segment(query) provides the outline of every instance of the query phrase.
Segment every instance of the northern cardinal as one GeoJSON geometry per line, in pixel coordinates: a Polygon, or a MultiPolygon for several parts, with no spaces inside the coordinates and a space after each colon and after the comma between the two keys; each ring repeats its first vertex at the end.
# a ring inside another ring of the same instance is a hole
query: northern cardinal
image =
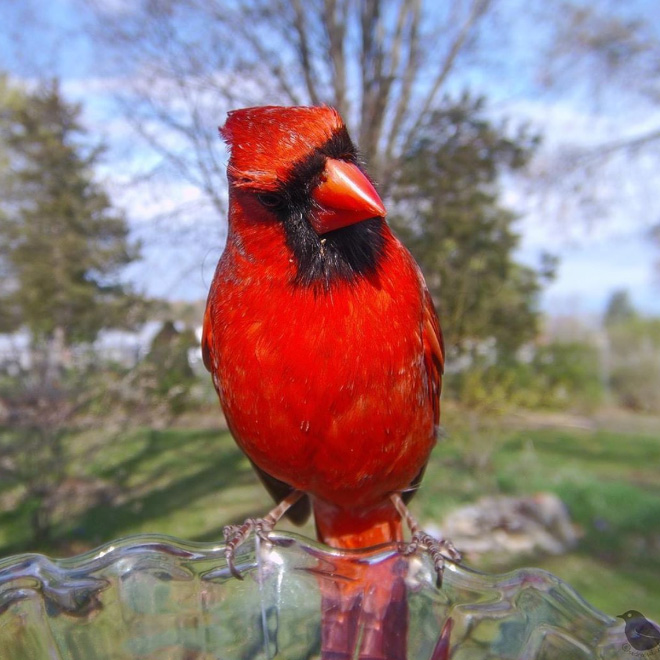
{"type": "MultiPolygon", "coordinates": [[[[298,524],[313,510],[319,540],[336,548],[361,548],[403,539],[402,516],[412,529],[414,547],[420,543],[429,546],[441,575],[443,553],[459,558],[451,546],[435,542],[419,529],[404,505],[417,488],[436,440],[444,349],[439,322],[419,267],[388,226],[384,204],[362,167],[342,119],[331,107],[265,107],[231,111],[221,133],[230,148],[228,238],[211,286],[204,319],[202,349],[231,432],[280,506],[264,519],[228,529],[228,558],[253,526],[264,534],[284,512],[298,524]]],[[[338,593],[334,602],[343,613],[356,603],[350,594],[338,593]]],[[[396,600],[394,582],[380,598],[383,611],[396,600]]],[[[326,657],[344,657],[326,650],[337,630],[324,632],[326,657]]],[[[382,657],[367,650],[359,657],[382,657]]]]}

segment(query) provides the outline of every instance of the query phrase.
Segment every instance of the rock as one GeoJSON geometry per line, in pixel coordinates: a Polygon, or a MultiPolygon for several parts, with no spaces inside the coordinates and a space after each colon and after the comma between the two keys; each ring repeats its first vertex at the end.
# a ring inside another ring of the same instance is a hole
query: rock
{"type": "Polygon", "coordinates": [[[464,555],[471,556],[487,554],[491,556],[510,555],[562,554],[577,544],[578,534],[562,501],[553,493],[539,493],[529,497],[513,497],[501,496],[481,498],[474,504],[452,511],[443,521],[441,532],[443,537],[451,540],[464,555]]]}

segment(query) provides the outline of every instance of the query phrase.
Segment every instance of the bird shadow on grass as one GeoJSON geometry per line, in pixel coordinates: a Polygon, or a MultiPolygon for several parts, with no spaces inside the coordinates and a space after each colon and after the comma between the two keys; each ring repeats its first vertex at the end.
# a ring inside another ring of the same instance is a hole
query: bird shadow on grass
{"type": "Polygon", "coordinates": [[[84,530],[85,535],[95,537],[102,536],[115,538],[136,525],[143,525],[148,521],[183,512],[196,501],[227,486],[227,475],[231,476],[234,484],[243,480],[240,471],[241,456],[228,456],[221,462],[211,463],[205,468],[183,478],[173,481],[162,487],[134,496],[129,495],[124,503],[108,507],[95,507],[90,509],[77,521],[76,528],[84,530]]]}
{"type": "MultiPolygon", "coordinates": [[[[53,528],[52,541],[46,546],[34,546],[28,537],[26,526],[32,504],[26,500],[10,511],[0,512],[0,527],[10,541],[0,547],[0,557],[30,550],[59,556],[76,553],[122,536],[146,532],[165,533],[192,539],[210,534],[208,522],[218,520],[224,524],[229,521],[225,509],[228,496],[235,492],[239,501],[244,490],[257,484],[249,464],[225,431],[157,431],[148,429],[138,432],[116,444],[108,443],[93,463],[79,468],[87,477],[102,480],[113,486],[114,496],[103,502],[78,503],[76,515],[68,515],[65,510],[60,513],[53,528]],[[191,511],[196,511],[197,519],[204,529],[196,528],[189,515],[191,511]],[[217,493],[218,504],[213,503],[217,493]]],[[[233,512],[229,506],[229,515],[238,519],[242,514],[233,512]]]]}

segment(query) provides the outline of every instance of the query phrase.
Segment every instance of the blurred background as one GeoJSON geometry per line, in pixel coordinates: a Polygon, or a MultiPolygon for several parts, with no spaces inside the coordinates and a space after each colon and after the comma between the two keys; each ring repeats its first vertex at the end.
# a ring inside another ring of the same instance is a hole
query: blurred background
{"type": "Polygon", "coordinates": [[[229,109],[250,105],[329,103],[343,114],[389,210],[391,223],[422,265],[442,320],[448,353],[443,399],[443,434],[413,508],[427,529],[451,536],[471,567],[500,571],[524,565],[541,566],[565,579],[593,604],[612,616],[632,608],[660,620],[660,195],[660,5],[653,0],[612,1],[456,0],[440,3],[417,0],[52,0],[10,0],[0,4],[0,436],[0,557],[29,550],[69,556],[129,533],[161,532],[196,540],[219,540],[223,525],[266,512],[271,503],[228,434],[198,348],[205,296],[226,235],[226,153],[216,131],[229,109]]]}

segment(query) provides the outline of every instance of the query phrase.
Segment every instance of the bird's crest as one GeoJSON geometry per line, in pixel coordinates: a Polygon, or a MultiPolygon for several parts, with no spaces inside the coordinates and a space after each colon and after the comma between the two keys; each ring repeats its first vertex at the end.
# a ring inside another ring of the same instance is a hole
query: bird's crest
{"type": "Polygon", "coordinates": [[[310,107],[299,106],[295,107],[267,106],[240,109],[230,112],[224,126],[219,130],[230,149],[228,173],[234,184],[238,186],[256,184],[263,188],[270,188],[286,178],[292,163],[296,163],[309,154],[312,149],[323,146],[337,131],[344,129],[343,121],[335,109],[326,106],[310,107]]]}

